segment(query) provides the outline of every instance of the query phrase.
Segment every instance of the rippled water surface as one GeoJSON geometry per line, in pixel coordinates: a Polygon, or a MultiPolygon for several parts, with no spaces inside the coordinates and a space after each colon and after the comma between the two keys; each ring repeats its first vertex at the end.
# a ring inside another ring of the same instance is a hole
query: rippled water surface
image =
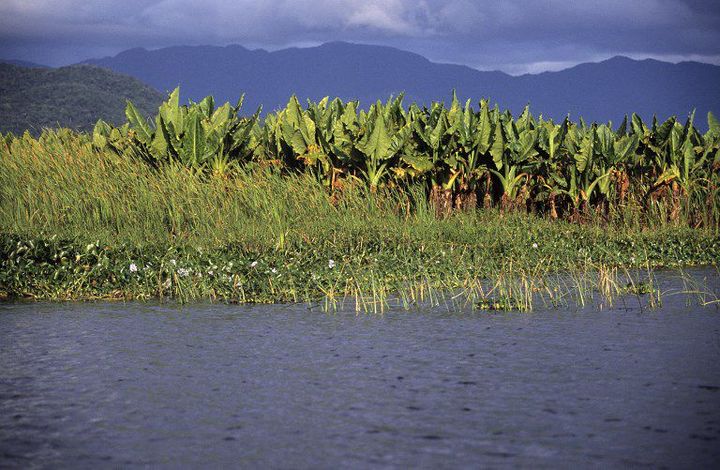
{"type": "Polygon", "coordinates": [[[118,466],[211,467],[221,466],[317,468],[350,467],[565,466],[634,466],[707,467],[720,461],[720,310],[715,307],[688,307],[683,296],[667,297],[661,310],[643,310],[632,298],[610,310],[538,310],[531,314],[454,311],[439,308],[413,312],[389,311],[383,316],[320,313],[301,306],[163,305],[141,304],[0,304],[0,467],[114,467],[118,466]]]}

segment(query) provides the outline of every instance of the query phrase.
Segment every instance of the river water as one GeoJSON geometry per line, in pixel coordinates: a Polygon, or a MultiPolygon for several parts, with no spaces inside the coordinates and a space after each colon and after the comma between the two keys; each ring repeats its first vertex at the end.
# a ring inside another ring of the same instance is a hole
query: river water
{"type": "Polygon", "coordinates": [[[643,309],[634,297],[607,309],[538,309],[531,314],[477,312],[439,308],[412,311],[390,310],[381,316],[343,312],[328,314],[304,306],[168,305],[137,303],[0,304],[0,467],[20,468],[191,467],[335,468],[340,467],[586,467],[665,466],[675,468],[709,467],[720,462],[720,310],[715,306],[689,306],[681,295],[666,297],[660,310],[643,309]]]}

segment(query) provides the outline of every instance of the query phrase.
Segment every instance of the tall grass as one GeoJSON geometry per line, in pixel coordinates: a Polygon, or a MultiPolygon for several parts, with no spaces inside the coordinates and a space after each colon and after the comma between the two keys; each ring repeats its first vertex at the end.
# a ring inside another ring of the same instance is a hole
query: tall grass
{"type": "MultiPolygon", "coordinates": [[[[310,173],[281,174],[276,170],[251,165],[233,172],[231,176],[213,176],[174,164],[154,168],[113,152],[97,152],[86,138],[65,138],[60,134],[41,143],[31,139],[15,139],[9,148],[0,144],[0,217],[6,286],[0,285],[0,292],[51,298],[107,296],[140,297],[169,295],[184,298],[232,298],[240,301],[305,300],[321,297],[332,303],[349,295],[370,305],[398,294],[405,304],[432,299],[441,291],[466,290],[465,300],[526,297],[522,305],[528,306],[527,292],[545,288],[542,281],[556,272],[598,271],[591,266],[656,267],[715,263],[720,256],[717,227],[691,228],[663,217],[643,220],[629,213],[609,223],[604,219],[582,225],[523,213],[503,213],[495,209],[461,212],[438,220],[422,187],[368,190],[364,184],[347,180],[341,191],[331,195],[310,173]],[[226,269],[226,282],[220,287],[210,279],[179,276],[179,267],[169,262],[182,256],[187,266],[211,272],[235,260],[234,268],[226,269]],[[52,239],[68,241],[50,243],[55,254],[36,255],[25,264],[13,261],[24,241],[52,239]],[[83,247],[92,242],[112,258],[99,274],[84,257],[83,247]],[[127,277],[129,263],[151,266],[144,277],[127,277]],[[62,252],[76,249],[74,265],[55,275],[64,264],[62,252]],[[42,260],[46,267],[29,276],[42,260]],[[253,261],[260,261],[259,267],[248,268],[253,261]],[[496,288],[484,284],[491,278],[496,288]]],[[[597,286],[611,281],[598,278],[597,286]]]]}

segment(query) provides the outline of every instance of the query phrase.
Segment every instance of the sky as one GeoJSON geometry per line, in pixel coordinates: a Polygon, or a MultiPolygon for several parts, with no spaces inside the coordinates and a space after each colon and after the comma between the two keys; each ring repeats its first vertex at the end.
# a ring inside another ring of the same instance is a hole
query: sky
{"type": "Polygon", "coordinates": [[[29,60],[54,67],[114,54],[133,47],[158,48],[173,45],[217,45],[240,44],[247,47],[273,50],[295,46],[312,46],[335,40],[392,46],[418,53],[436,62],[464,64],[482,70],[500,70],[513,74],[532,73],[566,68],[581,62],[598,61],[617,55],[639,58],[653,58],[674,62],[689,60],[720,64],[720,0],[328,0],[0,0],[0,58],[29,60]]]}

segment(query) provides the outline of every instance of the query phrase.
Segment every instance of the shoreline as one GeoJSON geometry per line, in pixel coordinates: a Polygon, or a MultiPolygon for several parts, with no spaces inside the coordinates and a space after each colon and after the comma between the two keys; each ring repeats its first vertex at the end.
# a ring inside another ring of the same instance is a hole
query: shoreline
{"type": "Polygon", "coordinates": [[[326,300],[329,305],[350,297],[382,302],[396,294],[409,304],[428,293],[465,291],[469,303],[529,311],[534,291],[561,289],[544,281],[566,275],[577,279],[569,291],[598,290],[613,296],[625,289],[621,276],[629,270],[716,264],[720,258],[720,122],[710,113],[705,134],[696,129],[692,113],[684,124],[673,117],[660,124],[631,115],[619,125],[564,121],[558,123],[532,115],[527,107],[517,118],[482,99],[477,109],[469,102],[433,103],[430,108],[403,105],[401,97],[373,104],[365,112],[357,102],[325,99],[302,106],[294,95],[282,111],[241,118],[239,106],[216,106],[212,97],[183,106],[176,88],[150,121],[128,102],[127,123],[118,127],[99,121],[92,133],[46,128],[39,137],[0,135],[0,290],[8,297],[55,299],[107,298],[216,299],[245,303],[326,300]],[[485,283],[499,286],[489,295],[485,283]]]}
{"type": "Polygon", "coordinates": [[[373,249],[361,246],[345,246],[343,252],[310,246],[255,251],[241,244],[206,248],[168,244],[136,246],[122,244],[111,246],[95,241],[64,239],[57,237],[32,238],[0,233],[0,300],[73,301],[131,300],[187,303],[197,301],[236,303],[322,303],[329,311],[349,301],[360,311],[381,311],[392,303],[408,308],[417,303],[448,298],[480,310],[510,310],[531,311],[538,300],[559,306],[583,303],[584,297],[599,294],[609,303],[626,294],[649,296],[651,303],[661,301],[661,292],[653,282],[656,273],[670,269],[681,274],[688,269],[716,269],[720,253],[720,243],[715,237],[680,228],[648,233],[645,242],[629,243],[623,236],[611,235],[602,243],[592,243],[582,255],[569,246],[562,250],[555,247],[577,236],[551,233],[540,244],[532,241],[524,251],[518,245],[460,246],[452,244],[430,248],[421,243],[381,244],[373,249]]]}

